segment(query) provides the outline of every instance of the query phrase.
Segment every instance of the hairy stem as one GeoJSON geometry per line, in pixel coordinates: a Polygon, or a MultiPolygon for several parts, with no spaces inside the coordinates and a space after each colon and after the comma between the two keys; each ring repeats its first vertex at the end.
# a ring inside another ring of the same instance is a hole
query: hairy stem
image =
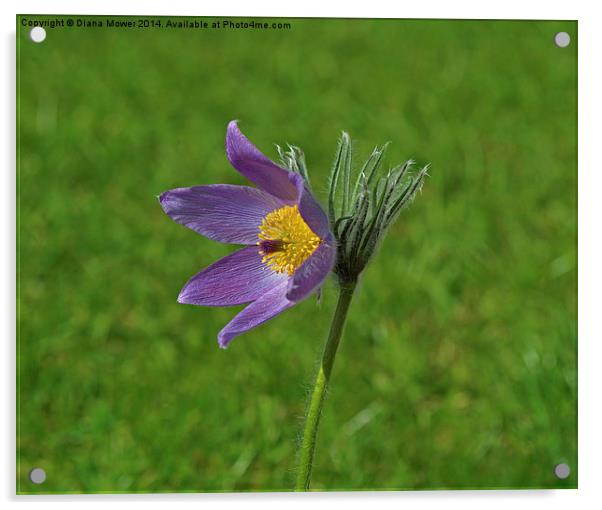
{"type": "Polygon", "coordinates": [[[319,369],[314,386],[308,408],[299,453],[297,476],[295,488],[296,491],[305,491],[309,489],[317,435],[322,409],[324,403],[337,350],[342,334],[347,314],[355,288],[356,282],[350,283],[341,283],[337,305],[332,321],[328,338],[325,345],[319,369]]]}

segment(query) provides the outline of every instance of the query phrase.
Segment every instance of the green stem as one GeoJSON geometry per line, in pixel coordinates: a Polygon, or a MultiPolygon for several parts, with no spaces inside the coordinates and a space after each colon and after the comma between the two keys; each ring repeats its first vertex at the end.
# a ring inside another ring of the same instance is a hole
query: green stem
{"type": "Polygon", "coordinates": [[[297,477],[295,491],[305,491],[309,490],[317,433],[323,405],[326,395],[334,361],[343,330],[345,321],[355,288],[356,282],[350,283],[341,283],[337,305],[332,321],[328,338],[326,342],[307,413],[302,439],[300,444],[297,477]]]}

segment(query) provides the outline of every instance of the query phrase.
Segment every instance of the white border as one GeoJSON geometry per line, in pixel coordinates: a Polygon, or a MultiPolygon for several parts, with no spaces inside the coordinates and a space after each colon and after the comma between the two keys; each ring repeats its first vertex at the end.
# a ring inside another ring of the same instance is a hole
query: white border
{"type": "Polygon", "coordinates": [[[119,0],[78,2],[72,1],[36,1],[3,2],[2,103],[5,117],[0,125],[4,167],[2,173],[2,246],[0,323],[4,326],[2,361],[2,402],[0,479],[3,499],[9,504],[29,505],[38,502],[61,507],[68,501],[81,505],[127,507],[162,507],[169,503],[188,506],[210,505],[217,506],[238,504],[253,509],[277,508],[285,504],[295,508],[311,504],[319,508],[341,503],[352,508],[375,504],[387,508],[410,506],[414,508],[480,509],[485,505],[491,509],[528,506],[532,509],[563,509],[576,504],[581,506],[601,500],[597,492],[602,460],[600,433],[602,426],[599,389],[601,385],[602,337],[598,314],[597,289],[602,288],[600,264],[602,257],[600,242],[602,202],[596,195],[602,190],[602,163],[599,149],[602,82],[599,60],[601,54],[599,18],[591,1],[560,1],[530,2],[513,0],[495,3],[479,1],[436,1],[404,2],[396,8],[391,1],[373,0],[354,6],[349,2],[305,1],[301,3],[286,3],[273,1],[196,3],[173,0],[161,2],[154,0],[127,3],[119,0]],[[66,496],[15,497],[14,391],[15,333],[15,74],[15,17],[17,13],[143,14],[218,15],[266,16],[452,18],[517,19],[579,19],[579,27],[579,368],[579,489],[560,491],[494,491],[373,493],[261,494],[66,496]]]}

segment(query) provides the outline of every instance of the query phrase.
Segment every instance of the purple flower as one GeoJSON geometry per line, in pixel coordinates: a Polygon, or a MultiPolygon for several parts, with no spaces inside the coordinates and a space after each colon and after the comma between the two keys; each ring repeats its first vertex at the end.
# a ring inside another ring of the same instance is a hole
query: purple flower
{"type": "Polygon", "coordinates": [[[275,164],[259,151],[239,130],[235,120],[228,124],[225,146],[228,159],[234,168],[258,187],[219,184],[170,190],[160,195],[160,202],[165,212],[175,221],[211,239],[225,243],[242,244],[246,246],[214,263],[190,279],[179,294],[178,302],[203,306],[229,306],[250,303],[219,332],[218,343],[224,349],[233,338],[261,324],[294,305],[318,289],[333,267],[336,249],[327,216],[310,193],[302,177],[275,164]]]}

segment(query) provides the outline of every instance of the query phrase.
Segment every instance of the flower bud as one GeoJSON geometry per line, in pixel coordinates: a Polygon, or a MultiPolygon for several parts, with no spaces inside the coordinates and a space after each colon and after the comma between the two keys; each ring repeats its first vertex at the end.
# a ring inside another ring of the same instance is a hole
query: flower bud
{"type": "Polygon", "coordinates": [[[413,160],[408,161],[383,173],[382,166],[387,144],[375,148],[359,170],[354,172],[352,159],[351,140],[348,134],[343,132],[339,140],[338,147],[331,173],[328,204],[328,213],[332,231],[337,241],[337,257],[334,269],[341,283],[354,282],[366,266],[389,227],[395,220],[402,209],[412,201],[422,186],[424,179],[427,175],[428,165],[415,174],[412,173],[413,160]]]}

